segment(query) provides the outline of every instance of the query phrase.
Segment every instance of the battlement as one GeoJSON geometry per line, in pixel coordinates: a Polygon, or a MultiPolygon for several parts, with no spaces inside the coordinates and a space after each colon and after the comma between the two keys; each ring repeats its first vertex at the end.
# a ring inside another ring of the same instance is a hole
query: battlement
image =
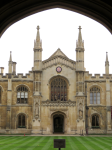
{"type": "Polygon", "coordinates": [[[96,80],[100,80],[98,81],[104,80],[105,81],[107,79],[111,79],[112,81],[112,74],[107,75],[105,74],[104,73],[102,77],[100,74],[94,74],[94,75],[93,77],[91,73],[90,75],[88,71],[85,71],[85,80],[91,80],[89,81],[94,80],[92,81],[96,80]]]}
{"type": "Polygon", "coordinates": [[[0,80],[8,80],[9,78],[13,80],[33,80],[33,76],[31,71],[24,76],[23,73],[19,73],[16,75],[8,73],[7,72],[4,76],[3,73],[0,73],[0,80]]]}

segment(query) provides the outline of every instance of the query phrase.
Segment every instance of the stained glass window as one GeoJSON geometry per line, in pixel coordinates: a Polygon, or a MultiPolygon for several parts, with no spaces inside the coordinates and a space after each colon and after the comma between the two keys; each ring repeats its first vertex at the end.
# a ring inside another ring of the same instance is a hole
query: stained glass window
{"type": "Polygon", "coordinates": [[[60,77],[56,77],[56,79],[55,77],[53,81],[52,79],[51,86],[51,101],[58,101],[56,100],[66,101],[67,99],[67,84],[65,80],[60,77]]]}

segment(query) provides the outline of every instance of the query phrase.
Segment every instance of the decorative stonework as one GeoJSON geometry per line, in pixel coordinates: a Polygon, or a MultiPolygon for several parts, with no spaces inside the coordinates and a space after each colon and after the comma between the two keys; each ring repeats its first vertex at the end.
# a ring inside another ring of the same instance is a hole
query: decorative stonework
{"type": "MultiPolygon", "coordinates": [[[[91,112],[92,116],[94,113],[99,114],[100,118],[101,129],[102,128],[103,130],[106,126],[106,107],[92,107],[91,109],[92,111],[91,112]]],[[[89,108],[90,108],[90,107],[89,106],[89,108]]],[[[91,119],[91,121],[92,121],[92,120],[91,119]]]]}
{"type": "Polygon", "coordinates": [[[84,99],[83,98],[79,98],[78,100],[77,98],[77,113],[78,119],[82,120],[83,118],[84,120],[84,107],[85,109],[84,104],[84,99]]]}
{"type": "Polygon", "coordinates": [[[40,119],[40,99],[41,98],[38,97],[34,98],[34,106],[33,107],[34,119],[40,119]]]}
{"type": "Polygon", "coordinates": [[[59,101],[55,101],[45,100],[47,101],[42,101],[41,105],[44,106],[45,106],[49,107],[47,106],[52,107],[64,107],[64,106],[68,107],[72,107],[76,106],[76,101],[72,101],[70,100],[66,101],[62,101],[58,100],[59,101]]]}
{"type": "Polygon", "coordinates": [[[56,70],[59,74],[62,70],[62,69],[59,65],[56,69],[56,70]]]}
{"type": "Polygon", "coordinates": [[[111,106],[107,106],[107,111],[111,111],[111,106]]]}

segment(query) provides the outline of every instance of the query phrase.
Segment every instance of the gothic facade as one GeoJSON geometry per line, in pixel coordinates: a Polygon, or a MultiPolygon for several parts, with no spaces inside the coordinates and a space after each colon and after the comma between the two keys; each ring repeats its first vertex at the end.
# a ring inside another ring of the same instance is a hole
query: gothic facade
{"type": "Polygon", "coordinates": [[[9,67],[9,72],[5,75],[3,75],[3,67],[1,67],[0,82],[0,133],[13,134],[25,133],[30,134],[49,134],[60,133],[69,134],[93,133],[112,133],[112,81],[112,76],[109,72],[109,67],[108,54],[106,54],[105,70],[105,74],[102,76],[96,73],[94,77],[85,69],[84,64],[84,42],[82,39],[81,31],[81,27],[79,25],[79,32],[78,39],[76,43],[76,61],[70,59],[59,49],[46,60],[42,61],[42,43],[40,39],[39,27],[38,25],[36,39],[34,42],[34,65],[29,73],[24,76],[21,74],[16,74],[16,62],[12,62],[12,57],[10,52],[9,67]]]}

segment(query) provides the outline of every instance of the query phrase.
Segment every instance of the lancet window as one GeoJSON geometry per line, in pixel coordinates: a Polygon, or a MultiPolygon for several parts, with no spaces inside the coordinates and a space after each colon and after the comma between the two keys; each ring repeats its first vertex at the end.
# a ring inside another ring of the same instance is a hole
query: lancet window
{"type": "Polygon", "coordinates": [[[62,101],[66,101],[67,99],[67,85],[66,81],[62,78],[61,77],[57,77],[56,79],[55,77],[53,81],[52,79],[51,86],[51,101],[55,101],[59,100],[62,101]]]}
{"type": "Polygon", "coordinates": [[[24,114],[20,114],[18,117],[18,128],[25,128],[26,127],[25,122],[25,115],[24,114]]]}
{"type": "Polygon", "coordinates": [[[99,128],[99,116],[96,114],[92,116],[92,128],[99,128]]]}
{"type": "Polygon", "coordinates": [[[28,103],[28,89],[24,86],[19,86],[17,90],[17,103],[22,103],[23,104],[28,103]]]}
{"type": "Polygon", "coordinates": [[[98,87],[94,87],[90,89],[90,104],[100,104],[100,89],[98,87]]]}

